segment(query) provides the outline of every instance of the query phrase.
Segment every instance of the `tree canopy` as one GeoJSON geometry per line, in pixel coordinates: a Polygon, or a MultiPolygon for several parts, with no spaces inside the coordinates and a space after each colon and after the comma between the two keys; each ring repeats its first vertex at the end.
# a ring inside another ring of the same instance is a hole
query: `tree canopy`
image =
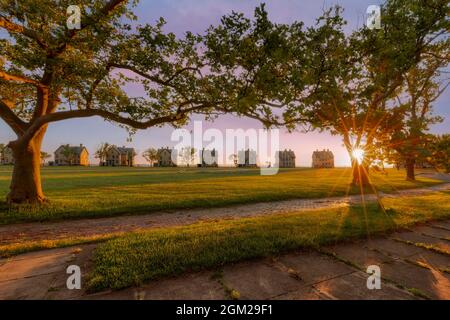
{"type": "Polygon", "coordinates": [[[147,162],[153,167],[158,160],[159,159],[158,152],[159,151],[154,148],[147,148],[142,154],[142,155],[147,162]]]}

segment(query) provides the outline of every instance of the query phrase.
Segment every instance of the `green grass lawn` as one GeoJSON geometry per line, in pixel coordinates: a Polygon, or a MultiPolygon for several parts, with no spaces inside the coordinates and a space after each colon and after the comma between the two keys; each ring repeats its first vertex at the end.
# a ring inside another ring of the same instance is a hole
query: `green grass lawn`
{"type": "MultiPolygon", "coordinates": [[[[276,176],[261,176],[258,169],[233,169],[221,168],[217,169],[155,168],[117,168],[95,167],[90,168],[74,167],[47,167],[42,170],[43,185],[46,196],[50,199],[50,204],[39,208],[9,208],[5,202],[0,200],[0,224],[30,221],[39,221],[76,218],[111,216],[123,214],[138,214],[161,210],[207,207],[216,207],[235,204],[303,198],[316,198],[360,193],[358,189],[350,186],[351,174],[350,169],[284,169],[276,176]]],[[[406,181],[404,171],[389,170],[387,175],[379,174],[371,174],[375,189],[385,192],[391,192],[399,189],[414,188],[440,183],[434,180],[421,178],[416,182],[406,181]]],[[[12,167],[0,167],[0,199],[5,199],[9,186],[12,167]]],[[[365,190],[366,194],[373,190],[365,190]]]]}
{"type": "Polygon", "coordinates": [[[197,271],[247,259],[269,256],[295,249],[316,247],[345,240],[383,233],[410,226],[423,221],[450,218],[450,192],[437,192],[426,196],[384,199],[385,213],[375,204],[370,204],[366,207],[358,206],[321,210],[312,210],[240,219],[198,223],[189,226],[165,228],[129,234],[99,245],[94,254],[94,268],[89,281],[90,290],[95,291],[111,288],[118,289],[135,285],[140,285],[146,281],[190,271],[197,271]]]}

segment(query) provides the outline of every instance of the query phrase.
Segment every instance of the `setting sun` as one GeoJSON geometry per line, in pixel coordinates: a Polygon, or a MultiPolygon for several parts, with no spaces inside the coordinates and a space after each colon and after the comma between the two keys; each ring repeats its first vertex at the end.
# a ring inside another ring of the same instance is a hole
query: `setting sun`
{"type": "Polygon", "coordinates": [[[354,148],[352,152],[352,157],[359,163],[357,164],[362,164],[363,160],[364,160],[364,156],[365,152],[363,149],[359,148],[354,148]]]}

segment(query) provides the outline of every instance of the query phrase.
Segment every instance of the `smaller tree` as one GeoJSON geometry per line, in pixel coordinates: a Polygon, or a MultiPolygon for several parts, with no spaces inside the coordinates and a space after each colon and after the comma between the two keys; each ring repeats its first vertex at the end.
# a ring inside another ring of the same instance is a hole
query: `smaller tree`
{"type": "Polygon", "coordinates": [[[108,151],[110,147],[110,144],[108,143],[101,143],[98,147],[95,153],[95,158],[99,159],[99,162],[100,166],[104,166],[106,162],[106,159],[108,151]]]}
{"type": "Polygon", "coordinates": [[[50,158],[51,156],[50,154],[44,151],[41,151],[41,161],[42,165],[44,165],[46,160],[50,158]]]}
{"type": "Polygon", "coordinates": [[[142,155],[147,162],[153,167],[154,165],[158,160],[159,159],[158,152],[155,148],[148,148],[148,149],[144,151],[142,155]]]}
{"type": "Polygon", "coordinates": [[[237,168],[238,164],[238,155],[236,154],[232,154],[229,156],[229,160],[233,162],[234,166],[236,166],[237,168]]]}
{"type": "Polygon", "coordinates": [[[435,55],[424,60],[420,65],[410,70],[405,76],[404,86],[396,98],[399,107],[402,112],[402,117],[395,127],[397,130],[393,132],[390,143],[386,147],[394,149],[399,157],[397,160],[400,164],[405,164],[408,180],[415,180],[415,165],[419,162],[426,161],[431,155],[430,142],[433,138],[429,133],[430,126],[434,124],[442,121],[442,118],[433,114],[433,104],[445,91],[450,84],[449,79],[442,80],[442,71],[448,64],[447,59],[439,57],[450,54],[450,42],[444,46],[434,50],[435,55]]]}
{"type": "Polygon", "coordinates": [[[188,167],[195,161],[195,157],[196,149],[192,147],[183,147],[180,152],[180,157],[184,164],[188,167]]]}
{"type": "Polygon", "coordinates": [[[438,135],[433,138],[431,145],[432,155],[430,161],[433,164],[439,169],[443,169],[446,173],[450,173],[450,134],[445,134],[440,136],[438,135]]]}
{"type": "MultiPolygon", "coordinates": [[[[386,0],[382,6],[383,16],[383,28],[375,31],[365,27],[348,34],[344,32],[344,23],[339,14],[328,13],[322,20],[323,22],[312,37],[321,41],[313,41],[307,64],[296,54],[291,61],[287,61],[289,74],[281,78],[288,83],[287,107],[284,116],[286,123],[310,123],[312,129],[325,130],[334,135],[340,135],[352,161],[353,185],[366,186],[371,184],[368,172],[377,155],[377,149],[379,145],[387,144],[385,138],[400,130],[402,124],[397,121],[401,107],[407,107],[403,100],[400,107],[392,102],[408,79],[424,79],[428,86],[431,82],[421,75],[417,78],[414,72],[424,73],[427,61],[436,55],[445,57],[448,40],[449,21],[446,15],[449,1],[443,0],[432,1],[432,5],[426,1],[416,0],[386,0]],[[300,79],[294,72],[299,69],[300,79]],[[304,81],[299,81],[304,76],[304,81]]],[[[292,44],[293,48],[304,45],[300,41],[292,44]]],[[[432,77],[435,73],[427,73],[432,77]]]]}

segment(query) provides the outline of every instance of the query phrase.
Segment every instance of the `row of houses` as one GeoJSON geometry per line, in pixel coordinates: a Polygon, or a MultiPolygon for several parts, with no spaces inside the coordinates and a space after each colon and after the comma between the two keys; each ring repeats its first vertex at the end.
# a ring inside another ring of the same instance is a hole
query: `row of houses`
{"type": "MultiPolygon", "coordinates": [[[[329,149],[321,151],[317,150],[313,153],[312,160],[312,167],[317,168],[334,168],[334,155],[329,149]]],[[[257,167],[257,155],[256,151],[247,149],[239,151],[234,160],[236,167],[257,167]]],[[[280,168],[295,168],[296,164],[296,156],[293,150],[285,150],[276,152],[277,163],[274,164],[280,168]]],[[[172,159],[176,159],[178,155],[174,154],[177,150],[166,148],[158,149],[158,160],[153,166],[166,167],[171,167],[176,166],[172,159]]],[[[218,154],[216,150],[208,150],[202,149],[200,155],[201,163],[197,165],[200,167],[218,167],[218,154]]]]}
{"type": "MultiPolygon", "coordinates": [[[[248,149],[239,151],[235,158],[234,162],[237,167],[257,167],[257,153],[253,150],[248,149]]],[[[159,159],[155,166],[165,167],[176,166],[172,159],[177,159],[176,150],[167,148],[158,149],[158,155],[159,159]]],[[[197,167],[218,167],[218,154],[217,150],[206,150],[204,149],[200,151],[200,162],[197,167]]],[[[276,152],[276,157],[278,160],[277,166],[281,168],[294,168],[296,158],[295,153],[291,150],[285,150],[276,152]]]]}
{"type": "MultiPolygon", "coordinates": [[[[89,166],[89,153],[86,147],[81,144],[79,146],[61,145],[54,153],[54,160],[53,164],[57,166],[65,166],[69,165],[80,166],[89,166]]],[[[136,155],[134,148],[120,147],[112,145],[105,150],[105,154],[100,161],[99,166],[129,166],[131,167],[135,165],[134,159],[136,155]]]]}
{"type": "MultiPolygon", "coordinates": [[[[62,145],[55,150],[54,155],[54,161],[49,162],[50,165],[61,166],[90,166],[89,153],[86,147],[81,144],[78,146],[73,146],[66,144],[67,145],[62,145]]],[[[134,166],[134,158],[136,154],[133,148],[118,147],[113,145],[108,148],[105,160],[100,162],[100,165],[105,166],[134,166]]],[[[0,164],[5,165],[14,165],[14,159],[11,148],[5,147],[0,151],[0,164]]]]}
{"type": "MultiPolygon", "coordinates": [[[[59,147],[54,153],[54,161],[49,162],[50,165],[63,166],[89,166],[89,152],[84,145],[74,146],[66,144],[59,147]]],[[[135,165],[135,157],[137,154],[134,148],[122,147],[112,145],[107,148],[104,156],[100,160],[100,166],[127,166],[131,167],[135,165]]],[[[329,149],[321,151],[317,150],[313,152],[312,159],[312,168],[334,168],[334,155],[329,149]]],[[[178,165],[172,160],[177,158],[176,150],[166,147],[157,149],[157,160],[151,165],[159,167],[175,167],[178,165]]],[[[257,167],[257,155],[256,151],[247,149],[239,151],[234,160],[236,167],[257,167]]],[[[296,156],[293,150],[286,150],[276,152],[277,163],[274,164],[280,168],[295,168],[296,156]]],[[[206,150],[204,149],[200,151],[200,163],[196,166],[201,167],[218,167],[218,154],[217,150],[206,150]]],[[[0,164],[6,165],[15,163],[12,152],[9,148],[4,148],[0,155],[0,164]]]]}

